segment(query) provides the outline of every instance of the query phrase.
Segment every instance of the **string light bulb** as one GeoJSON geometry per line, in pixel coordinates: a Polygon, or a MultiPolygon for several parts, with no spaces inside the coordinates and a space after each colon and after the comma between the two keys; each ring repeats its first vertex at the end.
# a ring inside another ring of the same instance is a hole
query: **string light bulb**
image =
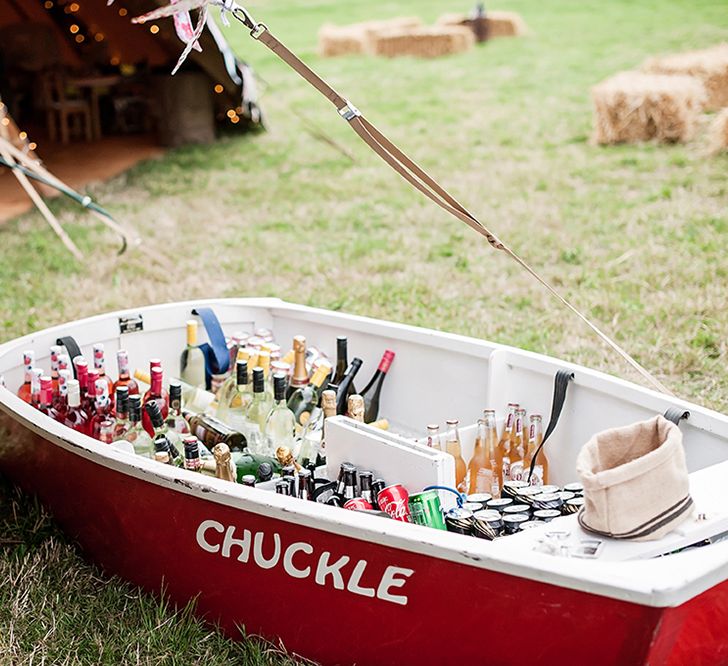
{"type": "Polygon", "coordinates": [[[51,0],[46,0],[44,3],[44,8],[47,10],[52,9],[54,5],[53,1],[51,0]]]}
{"type": "Polygon", "coordinates": [[[31,151],[35,151],[37,148],[37,143],[33,142],[28,143],[28,147],[31,151]]]}
{"type": "Polygon", "coordinates": [[[222,85],[218,83],[214,87],[214,92],[218,94],[220,94],[222,93],[224,89],[222,85]]]}
{"type": "Polygon", "coordinates": [[[123,17],[127,15],[128,12],[126,8],[120,8],[118,11],[119,16],[123,17]]]}
{"type": "Polygon", "coordinates": [[[152,34],[157,34],[159,31],[160,30],[158,26],[156,25],[151,25],[149,29],[152,34]]]}
{"type": "Polygon", "coordinates": [[[79,11],[80,7],[80,6],[78,3],[74,2],[70,4],[69,9],[71,13],[79,11]]]}
{"type": "Polygon", "coordinates": [[[237,115],[234,109],[229,109],[226,113],[227,117],[231,119],[237,115]]]}
{"type": "Polygon", "coordinates": [[[72,24],[69,29],[72,34],[75,34],[79,32],[80,28],[77,24],[72,24]]]}
{"type": "Polygon", "coordinates": [[[85,40],[85,37],[83,35],[79,34],[75,36],[75,41],[80,44],[81,43],[85,40]]]}

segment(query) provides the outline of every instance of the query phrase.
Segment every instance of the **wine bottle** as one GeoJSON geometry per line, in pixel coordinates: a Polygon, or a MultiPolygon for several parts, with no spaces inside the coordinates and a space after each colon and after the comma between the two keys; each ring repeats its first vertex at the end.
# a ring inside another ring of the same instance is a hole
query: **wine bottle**
{"type": "Polygon", "coordinates": [[[141,397],[138,393],[127,397],[128,406],[129,430],[124,434],[124,439],[132,444],[135,454],[148,458],[153,458],[155,450],[153,440],[142,426],[141,403],[141,397]]]}
{"type": "Polygon", "coordinates": [[[286,399],[289,399],[298,388],[301,388],[309,383],[309,378],[306,366],[306,337],[298,335],[294,337],[293,341],[294,357],[294,368],[290,383],[286,393],[286,399]]]}
{"type": "Polygon", "coordinates": [[[128,415],[129,412],[128,407],[129,391],[128,386],[121,385],[116,388],[116,406],[115,411],[116,415],[113,436],[113,441],[124,439],[126,434],[131,427],[128,415]]]}
{"type": "Polygon", "coordinates": [[[159,402],[151,401],[144,405],[144,410],[148,416],[153,428],[153,439],[156,452],[168,452],[170,459],[170,463],[178,467],[182,467],[184,463],[183,455],[169,437],[169,431],[160,409],[159,402]]]}
{"type": "MultiPolygon", "coordinates": [[[[171,379],[169,385],[169,411],[166,419],[166,423],[170,433],[175,433],[176,438],[179,442],[179,446],[182,446],[181,436],[190,433],[189,426],[187,422],[182,415],[182,388],[179,380],[171,379]]],[[[177,440],[173,442],[177,445],[177,440]]]]}
{"type": "MultiPolygon", "coordinates": [[[[169,400],[167,392],[163,387],[163,371],[160,365],[155,364],[150,370],[151,380],[150,387],[143,397],[142,405],[143,409],[142,416],[142,422],[145,429],[150,436],[154,437],[154,430],[146,406],[149,402],[154,402],[158,405],[163,418],[167,418],[169,400]]],[[[151,362],[156,363],[156,361],[151,362]]]]}
{"type": "Polygon", "coordinates": [[[191,471],[200,472],[202,465],[199,448],[199,442],[195,436],[187,434],[183,437],[182,442],[184,449],[184,468],[191,471]]]}
{"type": "Polygon", "coordinates": [[[114,409],[115,397],[114,382],[106,375],[105,368],[105,349],[102,343],[93,344],[94,369],[97,373],[99,378],[103,379],[107,384],[107,395],[110,401],[111,408],[114,409]]]}
{"type": "Polygon", "coordinates": [[[63,423],[67,426],[79,432],[87,433],[88,416],[81,406],[80,391],[79,381],[76,379],[69,379],[68,384],[68,406],[63,423]]]}
{"type": "Polygon", "coordinates": [[[314,409],[319,404],[321,387],[331,370],[331,366],[327,363],[321,363],[314,372],[309,383],[302,387],[295,390],[288,400],[288,406],[295,416],[296,422],[299,426],[305,426],[310,417],[314,409]]]}
{"type": "Polygon", "coordinates": [[[379,413],[379,409],[381,389],[395,355],[392,350],[386,350],[381,358],[379,366],[369,382],[360,394],[363,398],[365,407],[364,420],[367,424],[377,420],[379,413]]]}
{"type": "Polygon", "coordinates": [[[121,349],[117,351],[118,378],[114,385],[114,393],[119,386],[126,386],[128,389],[128,395],[139,394],[139,388],[137,382],[130,375],[128,354],[126,350],[121,349]]]}
{"type": "Polygon", "coordinates": [[[193,386],[206,389],[205,364],[205,356],[203,352],[197,345],[197,341],[198,325],[196,320],[187,320],[186,325],[187,345],[181,355],[180,364],[180,379],[193,386]]]}
{"type": "Polygon", "coordinates": [[[268,454],[280,447],[293,448],[296,422],[294,414],[287,406],[285,397],[286,383],[286,377],[282,375],[274,375],[274,405],[265,420],[264,431],[267,449],[261,452],[268,454]]]}
{"type": "Polygon", "coordinates": [[[71,360],[75,370],[75,376],[79,383],[79,387],[81,404],[85,405],[87,390],[88,363],[83,356],[79,355],[71,360]]]}
{"type": "Polygon", "coordinates": [[[24,376],[24,381],[18,390],[17,395],[20,399],[27,403],[31,403],[31,393],[32,373],[35,361],[35,353],[32,349],[27,351],[23,352],[24,376]]]}
{"type": "MultiPolygon", "coordinates": [[[[211,392],[201,388],[189,385],[178,378],[175,378],[180,384],[182,388],[182,406],[184,409],[198,413],[205,413],[215,399],[215,394],[211,392]]],[[[137,368],[134,373],[134,377],[145,384],[151,385],[150,375],[137,368]]]]}
{"type": "Polygon", "coordinates": [[[30,404],[37,409],[40,407],[41,391],[41,379],[43,375],[43,370],[40,368],[33,368],[31,372],[30,404]]]}
{"type": "Polygon", "coordinates": [[[217,444],[223,442],[230,450],[243,450],[247,445],[246,436],[242,433],[236,431],[232,429],[224,423],[211,416],[192,412],[183,409],[183,415],[188,422],[190,428],[190,432],[196,436],[207,448],[211,449],[217,444]]]}
{"type": "MultiPolygon", "coordinates": [[[[216,395],[217,405],[216,416],[221,420],[225,420],[225,416],[232,397],[237,393],[237,387],[238,381],[237,372],[235,371],[227,378],[220,388],[216,395]]],[[[231,367],[236,368],[238,362],[242,361],[248,362],[250,355],[249,351],[243,348],[239,348],[236,354],[236,358],[233,362],[231,367]]]]}
{"type": "Polygon", "coordinates": [[[354,378],[359,371],[363,362],[360,358],[355,357],[347,369],[343,379],[338,385],[336,394],[337,404],[337,414],[346,414],[347,410],[347,403],[349,392],[349,388],[353,383],[354,378]]]}
{"type": "Polygon", "coordinates": [[[337,358],[334,375],[331,382],[336,385],[340,384],[344,377],[348,368],[347,349],[348,341],[346,336],[337,336],[337,358]]]}
{"type": "Polygon", "coordinates": [[[86,376],[86,395],[84,404],[84,408],[91,419],[96,414],[96,382],[99,377],[96,370],[89,370],[86,376]]]}
{"type": "Polygon", "coordinates": [[[57,416],[57,412],[53,406],[53,384],[52,377],[48,376],[42,376],[40,380],[40,396],[38,409],[43,413],[56,421],[57,416]]]}
{"type": "Polygon", "coordinates": [[[252,399],[252,387],[249,382],[248,365],[246,360],[237,360],[235,368],[235,390],[227,394],[226,402],[219,402],[216,417],[234,428],[242,432],[245,425],[245,413],[252,399]]]}
{"type": "Polygon", "coordinates": [[[264,435],[265,423],[272,406],[265,391],[264,372],[262,368],[256,367],[253,372],[253,396],[250,404],[245,413],[245,418],[248,424],[248,431],[250,435],[248,443],[249,448],[254,452],[259,453],[265,451],[264,435]]]}
{"type": "Polygon", "coordinates": [[[68,409],[68,381],[72,378],[72,374],[70,370],[66,368],[59,370],[58,393],[54,401],[54,406],[57,413],[57,420],[62,423],[65,419],[65,414],[68,409]]]}
{"type": "Polygon", "coordinates": [[[111,402],[108,393],[108,385],[105,378],[98,377],[95,382],[95,398],[94,396],[95,411],[89,429],[89,435],[97,439],[100,438],[102,424],[111,421],[113,426],[111,402]]]}
{"type": "Polygon", "coordinates": [[[52,345],[50,348],[50,360],[51,370],[52,388],[54,397],[58,395],[58,385],[60,365],[60,357],[63,352],[63,347],[59,345],[52,345]]]}

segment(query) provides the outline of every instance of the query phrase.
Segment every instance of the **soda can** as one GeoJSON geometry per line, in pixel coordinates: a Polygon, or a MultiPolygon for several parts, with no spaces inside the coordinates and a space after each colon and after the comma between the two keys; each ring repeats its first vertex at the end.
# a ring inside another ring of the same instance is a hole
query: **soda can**
{"type": "Polygon", "coordinates": [[[584,506],[585,501],[583,497],[576,497],[566,501],[561,509],[565,515],[578,513],[580,509],[584,506]]]}
{"type": "Polygon", "coordinates": [[[459,508],[453,508],[445,513],[445,520],[447,531],[465,535],[472,535],[474,522],[473,513],[465,509],[459,508]]]}
{"type": "Polygon", "coordinates": [[[472,512],[483,510],[483,505],[479,503],[473,502],[464,502],[461,507],[472,512]]]}
{"type": "Polygon", "coordinates": [[[565,491],[572,492],[576,495],[583,495],[584,488],[582,484],[578,482],[573,482],[575,483],[570,483],[565,485],[563,489],[565,491]]]}
{"type": "Polygon", "coordinates": [[[501,493],[502,498],[510,498],[515,499],[519,493],[521,489],[528,487],[529,484],[525,481],[517,480],[504,481],[501,493]]]}
{"type": "Polygon", "coordinates": [[[437,490],[429,490],[411,495],[409,496],[409,508],[411,516],[411,522],[436,529],[447,530],[443,516],[441,504],[437,490]]]}
{"type": "Polygon", "coordinates": [[[527,530],[545,525],[545,522],[541,520],[529,520],[531,521],[522,522],[519,527],[519,532],[527,531],[527,530]]]}
{"type": "Polygon", "coordinates": [[[560,491],[561,490],[558,486],[554,485],[542,485],[540,488],[542,493],[556,493],[560,491]]]}
{"type": "Polygon", "coordinates": [[[504,516],[507,515],[512,515],[521,513],[529,515],[531,511],[531,506],[524,504],[512,504],[505,507],[502,512],[504,516]]]}
{"type": "Polygon", "coordinates": [[[564,502],[558,493],[543,493],[534,496],[532,498],[534,509],[556,509],[560,510],[564,502]]]}
{"type": "Polygon", "coordinates": [[[533,518],[540,520],[544,522],[549,522],[555,518],[559,517],[562,513],[558,510],[554,509],[540,509],[533,512],[533,518]]]}
{"type": "Polygon", "coordinates": [[[533,497],[542,493],[541,487],[537,486],[529,486],[524,488],[519,489],[518,496],[518,501],[522,503],[533,504],[533,497]]]}
{"type": "Polygon", "coordinates": [[[486,504],[486,508],[494,510],[501,511],[515,502],[510,498],[502,498],[498,499],[490,499],[486,504]]]}
{"type": "Polygon", "coordinates": [[[508,515],[503,517],[503,533],[509,535],[514,534],[519,531],[521,524],[529,521],[529,516],[525,514],[515,514],[513,515],[508,515]]]}
{"type": "Polygon", "coordinates": [[[382,489],[377,496],[377,502],[380,508],[396,520],[404,522],[411,522],[408,502],[409,498],[408,491],[400,484],[395,484],[382,489]]]}
{"type": "Polygon", "coordinates": [[[492,499],[493,499],[492,495],[488,493],[477,493],[475,494],[468,495],[466,499],[467,503],[471,503],[480,504],[482,509],[486,509],[486,503],[492,499]]]}
{"type": "Polygon", "coordinates": [[[562,500],[564,502],[565,502],[576,497],[575,493],[568,491],[561,491],[557,493],[562,500]]]}
{"type": "Polygon", "coordinates": [[[371,503],[365,499],[361,497],[357,497],[350,499],[343,504],[343,509],[354,510],[372,510],[373,508],[371,503]]]}
{"type": "Polygon", "coordinates": [[[492,510],[482,510],[473,514],[473,535],[476,537],[492,540],[501,535],[503,524],[503,519],[499,512],[492,510]]]}

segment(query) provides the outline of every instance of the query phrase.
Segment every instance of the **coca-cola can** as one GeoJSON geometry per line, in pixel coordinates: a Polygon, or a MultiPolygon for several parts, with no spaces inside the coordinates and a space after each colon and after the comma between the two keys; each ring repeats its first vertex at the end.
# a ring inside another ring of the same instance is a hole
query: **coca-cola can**
{"type": "Polygon", "coordinates": [[[408,503],[409,499],[408,491],[400,483],[383,488],[377,495],[377,499],[380,509],[390,515],[393,519],[405,522],[411,522],[410,512],[408,503]]]}
{"type": "Polygon", "coordinates": [[[364,498],[360,497],[357,497],[350,499],[343,504],[343,509],[356,510],[372,510],[373,508],[372,504],[364,498]]]}

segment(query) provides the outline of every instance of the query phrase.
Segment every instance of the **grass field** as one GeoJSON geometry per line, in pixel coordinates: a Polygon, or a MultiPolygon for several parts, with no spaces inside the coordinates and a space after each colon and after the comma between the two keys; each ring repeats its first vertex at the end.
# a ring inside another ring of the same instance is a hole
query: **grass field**
{"type": "MultiPolygon", "coordinates": [[[[323,60],[314,55],[318,25],[416,13],[428,21],[459,6],[433,0],[379,0],[358,4],[321,0],[281,3],[259,0],[250,9],[492,228],[677,394],[723,411],[728,409],[727,343],[728,317],[728,156],[706,157],[700,138],[690,145],[591,146],[589,87],[617,70],[635,67],[648,55],[709,45],[728,39],[728,10],[720,0],[582,2],[513,0],[492,7],[519,10],[533,32],[526,38],[494,41],[465,54],[429,61],[357,57],[323,60]]],[[[292,301],[472,335],[555,355],[637,380],[621,361],[505,257],[409,188],[357,140],[331,106],[243,30],[226,31],[238,52],[253,64],[264,81],[262,101],[271,130],[264,134],[222,139],[214,147],[181,149],[91,190],[95,197],[142,232],[146,243],[168,261],[158,263],[138,253],[116,258],[108,235],[68,204],[52,204],[89,259],[83,267],[74,265],[35,214],[0,227],[0,340],[49,325],[114,308],[205,296],[276,295],[292,301]],[[303,129],[301,113],[354,154],[353,162],[303,129]]],[[[83,562],[32,500],[0,485],[0,663],[50,663],[281,663],[281,656],[257,643],[233,644],[135,590],[107,578],[83,562]]]]}

